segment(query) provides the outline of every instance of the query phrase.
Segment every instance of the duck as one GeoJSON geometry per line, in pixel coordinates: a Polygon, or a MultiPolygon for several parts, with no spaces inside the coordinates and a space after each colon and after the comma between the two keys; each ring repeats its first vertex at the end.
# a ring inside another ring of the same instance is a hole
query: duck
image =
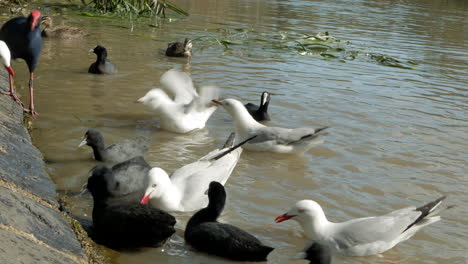
{"type": "Polygon", "coordinates": [[[153,109],[157,117],[159,117],[159,124],[162,129],[172,132],[181,134],[193,132],[204,128],[208,120],[218,107],[210,101],[218,97],[218,88],[211,86],[200,87],[197,91],[194,87],[191,79],[186,73],[173,69],[164,73],[161,78],[162,88],[153,89],[148,92],[136,101],[153,109]]]}
{"type": "Polygon", "coordinates": [[[86,146],[84,145],[90,146],[93,150],[94,158],[95,160],[110,163],[117,163],[122,162],[131,158],[144,155],[148,151],[150,142],[149,138],[141,136],[108,146],[105,146],[104,138],[101,132],[97,130],[93,129],[89,129],[85,134],[83,139],[78,147],[86,146]]]}
{"type": "Polygon", "coordinates": [[[48,16],[42,16],[41,24],[43,25],[43,30],[42,28],[41,34],[42,38],[46,38],[69,39],[74,39],[81,38],[87,35],[87,33],[83,30],[79,28],[75,27],[64,27],[66,26],[58,27],[54,28],[52,27],[53,23],[52,17],[48,16]]]}
{"type": "Polygon", "coordinates": [[[226,194],[224,186],[218,182],[214,181],[209,184],[208,193],[209,202],[207,206],[196,213],[191,217],[186,226],[184,237],[187,243],[197,250],[210,254],[236,261],[266,261],[267,257],[274,248],[265,245],[253,235],[235,226],[228,224],[218,222],[217,220],[224,208],[226,199],[226,194]]]}
{"type": "Polygon", "coordinates": [[[234,120],[236,132],[239,136],[239,140],[243,140],[252,136],[256,135],[255,139],[248,142],[244,147],[245,149],[255,151],[264,151],[280,153],[301,154],[323,141],[319,141],[320,137],[325,134],[324,131],[329,127],[313,128],[287,128],[266,126],[258,122],[250,115],[248,111],[240,101],[228,98],[230,99],[214,100],[212,101],[221,106],[231,115],[234,120]]]}
{"type": "Polygon", "coordinates": [[[101,45],[97,45],[96,47],[88,51],[91,53],[95,53],[97,56],[96,62],[92,63],[88,69],[88,73],[97,74],[113,74],[117,73],[117,67],[111,61],[107,59],[108,54],[107,53],[107,49],[101,45]]]}
{"type": "Polygon", "coordinates": [[[191,57],[192,55],[192,40],[185,38],[185,39],[184,43],[179,42],[175,42],[169,43],[165,54],[170,57],[191,57]]]}
{"type": "Polygon", "coordinates": [[[93,222],[92,229],[92,235],[95,241],[108,247],[115,249],[121,249],[147,247],[157,247],[163,245],[167,239],[175,233],[174,225],[177,223],[175,217],[164,211],[154,208],[136,203],[108,204],[108,201],[112,196],[108,189],[108,183],[104,174],[94,174],[88,178],[87,188],[93,197],[93,203],[92,218],[93,222]]]}
{"type": "Polygon", "coordinates": [[[185,212],[194,211],[202,208],[208,204],[208,199],[204,193],[207,189],[210,182],[216,180],[222,184],[226,183],[238,161],[242,152],[241,146],[247,142],[246,140],[234,146],[234,134],[231,134],[223,147],[213,150],[198,160],[182,167],[176,170],[169,176],[163,169],[156,167],[152,168],[149,172],[149,177],[148,186],[141,200],[141,204],[149,203],[154,207],[164,210],[174,212],[185,212]]]}
{"type": "Polygon", "coordinates": [[[254,103],[249,103],[245,104],[245,107],[253,118],[257,121],[270,121],[271,119],[268,113],[268,107],[270,100],[270,95],[268,92],[264,91],[261,96],[260,105],[252,104],[254,103]]]}
{"type": "Polygon", "coordinates": [[[310,200],[303,200],[296,202],[288,212],[277,217],[275,220],[278,223],[291,219],[297,221],[302,227],[307,237],[312,238],[330,249],[335,254],[347,256],[368,256],[382,253],[392,248],[398,244],[409,239],[418,231],[424,227],[440,220],[440,216],[435,216],[435,210],[442,202],[447,197],[443,196],[420,207],[413,206],[393,211],[384,215],[352,219],[347,221],[338,223],[330,222],[326,217],[322,208],[316,201],[310,200]]]}

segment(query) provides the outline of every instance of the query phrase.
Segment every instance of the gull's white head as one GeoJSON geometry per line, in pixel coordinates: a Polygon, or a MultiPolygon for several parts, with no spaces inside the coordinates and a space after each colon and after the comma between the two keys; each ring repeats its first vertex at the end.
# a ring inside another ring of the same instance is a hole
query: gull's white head
{"type": "Polygon", "coordinates": [[[302,224],[306,223],[312,219],[312,221],[318,217],[324,216],[324,212],[320,205],[316,202],[312,200],[301,200],[296,203],[288,212],[282,215],[278,216],[275,220],[276,224],[290,219],[292,219],[302,224]]]}
{"type": "Polygon", "coordinates": [[[152,89],[144,96],[138,99],[137,102],[143,103],[145,105],[154,108],[152,109],[157,109],[162,105],[167,103],[171,101],[169,97],[163,90],[159,89],[152,89]]]}
{"type": "Polygon", "coordinates": [[[5,67],[11,76],[14,76],[14,72],[10,64],[11,58],[11,54],[9,49],[7,45],[4,41],[0,41],[0,61],[5,67]]]}
{"type": "Polygon", "coordinates": [[[237,122],[242,122],[240,123],[247,122],[256,122],[252,117],[244,106],[240,101],[233,99],[224,99],[220,100],[212,100],[212,102],[223,107],[236,121],[237,122]]]}
{"type": "Polygon", "coordinates": [[[157,167],[150,169],[148,176],[149,176],[148,182],[148,186],[143,197],[142,198],[140,202],[142,204],[147,204],[150,199],[154,198],[158,198],[162,196],[166,188],[168,183],[170,183],[170,179],[168,174],[162,169],[157,167]]]}

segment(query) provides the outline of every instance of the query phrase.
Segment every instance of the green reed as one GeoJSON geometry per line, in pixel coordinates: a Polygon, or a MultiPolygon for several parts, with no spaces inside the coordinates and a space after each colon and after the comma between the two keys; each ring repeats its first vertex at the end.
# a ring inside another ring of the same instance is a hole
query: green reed
{"type": "Polygon", "coordinates": [[[109,13],[125,15],[127,14],[146,15],[152,16],[155,15],[161,17],[165,17],[166,9],[172,10],[176,13],[181,15],[188,16],[189,14],[185,11],[179,8],[172,3],[166,0],[88,0],[80,0],[84,5],[93,7],[94,11],[101,13],[109,13]]]}

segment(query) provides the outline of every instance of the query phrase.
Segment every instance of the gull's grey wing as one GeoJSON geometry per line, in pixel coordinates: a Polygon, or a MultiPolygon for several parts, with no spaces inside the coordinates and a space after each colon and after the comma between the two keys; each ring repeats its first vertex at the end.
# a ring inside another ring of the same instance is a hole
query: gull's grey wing
{"type": "Polygon", "coordinates": [[[396,211],[390,213],[382,216],[356,219],[347,222],[341,223],[334,238],[336,243],[338,244],[341,249],[349,248],[357,245],[370,243],[378,241],[389,242],[395,239],[403,233],[409,225],[416,221],[421,214],[420,210],[416,212],[414,206],[396,211]]]}

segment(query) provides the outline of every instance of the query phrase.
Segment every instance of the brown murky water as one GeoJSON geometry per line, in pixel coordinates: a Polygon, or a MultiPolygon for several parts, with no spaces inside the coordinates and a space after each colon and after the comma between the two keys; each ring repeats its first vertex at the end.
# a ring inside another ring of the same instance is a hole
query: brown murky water
{"type": "MultiPolygon", "coordinates": [[[[150,110],[132,102],[153,87],[158,87],[161,74],[171,68],[188,69],[197,84],[218,84],[224,97],[234,97],[246,102],[257,102],[263,90],[273,93],[271,107],[272,125],[292,127],[305,126],[332,126],[325,143],[301,157],[245,152],[227,184],[228,202],[222,220],[252,232],[267,244],[278,248],[269,256],[269,263],[305,263],[291,258],[307,242],[299,225],[290,221],[276,225],[272,219],[286,211],[297,200],[311,198],[322,204],[329,218],[334,221],[385,213],[390,210],[413,204],[418,205],[442,195],[449,195],[447,204],[457,204],[456,208],[443,212],[443,220],[424,229],[410,240],[385,253],[382,257],[336,258],[333,263],[467,263],[468,233],[467,165],[468,155],[468,92],[467,88],[468,56],[468,4],[464,1],[391,1],[347,1],[343,0],[315,1],[176,1],[192,15],[187,18],[161,21],[156,27],[150,27],[148,21],[128,21],[73,17],[63,18],[67,24],[82,27],[93,35],[77,41],[46,40],[36,76],[37,109],[41,115],[34,123],[33,139],[50,163],[47,167],[59,190],[77,192],[86,181],[88,172],[97,163],[91,160],[91,150],[76,148],[86,130],[93,127],[102,130],[108,143],[149,133],[154,141],[146,158],[150,164],[170,171],[196,159],[222,143],[232,129],[231,117],[220,108],[209,121],[206,129],[186,135],[181,135],[160,131],[150,110]],[[315,34],[326,30],[339,39],[352,42],[345,49],[361,51],[355,60],[325,59],[318,55],[268,48],[280,33],[287,35],[315,34]],[[185,59],[168,58],[162,55],[167,43],[184,37],[223,36],[221,28],[240,33],[233,40],[245,41],[247,31],[250,40],[225,52],[222,46],[200,39],[195,42],[195,55],[187,67],[185,59]],[[96,76],[87,74],[87,69],[95,57],[86,53],[98,43],[107,46],[111,60],[118,65],[119,73],[113,76],[96,76]],[[382,53],[404,61],[413,60],[419,63],[413,70],[383,66],[364,53],[382,53]]],[[[190,214],[178,215],[178,232],[164,248],[146,249],[137,253],[109,252],[113,263],[227,263],[227,261],[194,252],[182,242],[183,229],[190,214]]],[[[90,197],[73,197],[75,214],[89,218],[92,207],[90,197]]],[[[23,62],[15,62],[19,92],[27,98],[27,73],[23,62]]]]}

